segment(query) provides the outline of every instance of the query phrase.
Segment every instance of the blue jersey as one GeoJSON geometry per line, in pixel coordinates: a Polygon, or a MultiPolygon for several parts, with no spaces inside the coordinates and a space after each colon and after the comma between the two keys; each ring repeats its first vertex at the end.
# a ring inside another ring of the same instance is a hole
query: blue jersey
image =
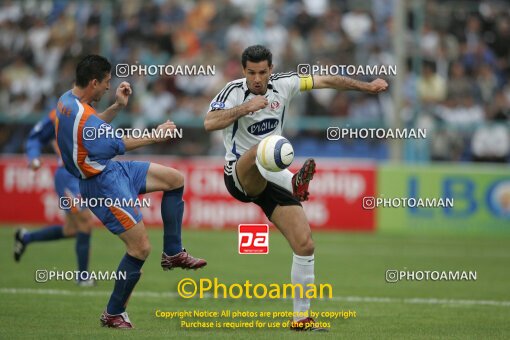
{"type": "Polygon", "coordinates": [[[61,96],[58,102],[56,112],[56,135],[57,141],[65,167],[72,174],[77,177],[85,179],[99,174],[103,171],[110,160],[117,155],[124,154],[125,150],[123,139],[115,137],[113,133],[108,134],[104,131],[113,131],[112,127],[97,116],[94,108],[87,103],[83,102],[69,90],[61,96]]]}

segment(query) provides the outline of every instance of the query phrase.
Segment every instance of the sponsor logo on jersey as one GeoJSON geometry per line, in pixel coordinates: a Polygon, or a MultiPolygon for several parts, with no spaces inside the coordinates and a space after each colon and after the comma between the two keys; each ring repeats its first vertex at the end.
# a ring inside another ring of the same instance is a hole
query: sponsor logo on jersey
{"type": "Polygon", "coordinates": [[[270,118],[253,124],[248,127],[248,132],[254,135],[263,135],[272,131],[276,129],[279,123],[279,120],[274,118],[270,118]]]}
{"type": "Polygon", "coordinates": [[[272,103],[271,101],[270,108],[271,106],[271,110],[275,111],[276,110],[280,107],[280,103],[277,101],[273,101],[272,103]]]}
{"type": "Polygon", "coordinates": [[[215,109],[221,109],[225,107],[225,103],[221,102],[213,102],[211,105],[212,108],[215,109]]]}

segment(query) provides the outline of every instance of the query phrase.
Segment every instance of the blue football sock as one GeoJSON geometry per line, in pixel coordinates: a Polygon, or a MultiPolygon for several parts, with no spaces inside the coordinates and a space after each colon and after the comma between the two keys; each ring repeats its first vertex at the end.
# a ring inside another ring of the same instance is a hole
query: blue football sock
{"type": "Polygon", "coordinates": [[[141,275],[141,269],[145,261],[133,257],[126,253],[120,263],[117,270],[117,276],[118,278],[115,283],[114,288],[107,306],[107,313],[114,315],[120,314],[124,312],[126,308],[128,300],[133,290],[141,275]],[[120,274],[126,272],[126,279],[120,278],[120,274]]]}
{"type": "Polygon", "coordinates": [[[80,272],[87,271],[88,267],[89,256],[90,242],[90,234],[81,232],[78,232],[76,236],[75,250],[76,252],[78,264],[78,269],[80,272]]]}
{"type": "Polygon", "coordinates": [[[161,207],[161,213],[164,227],[163,246],[164,252],[168,255],[174,255],[182,251],[181,232],[182,221],[184,210],[184,201],[182,200],[184,187],[173,190],[164,192],[161,207]]]}
{"type": "Polygon", "coordinates": [[[56,240],[64,238],[63,230],[63,226],[59,225],[55,225],[51,226],[48,226],[33,232],[23,234],[23,243],[27,244],[33,242],[47,241],[56,240]]]}

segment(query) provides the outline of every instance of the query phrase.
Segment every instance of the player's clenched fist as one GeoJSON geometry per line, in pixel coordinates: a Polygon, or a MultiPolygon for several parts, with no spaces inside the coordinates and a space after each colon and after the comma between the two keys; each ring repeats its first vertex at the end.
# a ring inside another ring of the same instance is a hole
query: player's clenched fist
{"type": "Polygon", "coordinates": [[[388,87],[388,83],[384,80],[380,78],[377,78],[368,84],[369,88],[367,92],[374,94],[376,94],[385,91],[388,87]]]}
{"type": "Polygon", "coordinates": [[[38,158],[34,158],[29,164],[29,168],[35,171],[37,171],[41,166],[41,162],[38,158]]]}
{"type": "Polygon", "coordinates": [[[247,102],[246,103],[246,108],[249,113],[255,112],[266,107],[268,104],[268,100],[264,96],[258,95],[253,98],[247,102]]]}
{"type": "Polygon", "coordinates": [[[156,142],[162,142],[171,139],[175,134],[175,130],[177,129],[175,123],[172,121],[167,120],[166,122],[160,125],[156,128],[156,132],[154,140],[156,142]]]}
{"type": "Polygon", "coordinates": [[[118,87],[116,91],[116,103],[122,106],[126,106],[128,103],[129,96],[132,94],[132,90],[129,83],[127,82],[122,82],[118,87]]]}

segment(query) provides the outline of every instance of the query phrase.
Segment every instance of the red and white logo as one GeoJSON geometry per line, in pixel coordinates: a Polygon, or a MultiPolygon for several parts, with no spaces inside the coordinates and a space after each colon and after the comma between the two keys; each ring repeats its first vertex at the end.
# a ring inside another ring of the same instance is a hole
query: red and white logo
{"type": "Polygon", "coordinates": [[[269,226],[266,224],[240,224],[238,228],[238,244],[239,254],[268,254],[269,250],[269,226]]]}
{"type": "Polygon", "coordinates": [[[276,110],[280,107],[280,103],[277,101],[273,101],[273,103],[272,101],[270,105],[271,109],[272,110],[276,110]]]}

